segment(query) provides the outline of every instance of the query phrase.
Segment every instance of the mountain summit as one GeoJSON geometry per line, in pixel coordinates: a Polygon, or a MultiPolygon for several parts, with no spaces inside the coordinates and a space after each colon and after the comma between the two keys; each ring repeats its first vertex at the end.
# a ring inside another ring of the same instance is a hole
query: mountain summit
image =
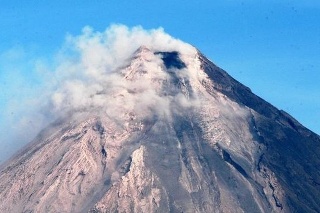
{"type": "Polygon", "coordinates": [[[320,137],[304,127],[288,114],[276,108],[251,92],[249,88],[241,84],[215,65],[196,49],[191,47],[185,52],[178,48],[161,49],[146,45],[136,50],[122,63],[106,76],[99,76],[101,84],[85,88],[84,99],[62,99],[67,90],[63,90],[56,97],[61,106],[68,106],[75,102],[83,103],[80,107],[74,108],[44,130],[26,147],[4,165],[0,174],[0,212],[320,212],[320,137]]]}

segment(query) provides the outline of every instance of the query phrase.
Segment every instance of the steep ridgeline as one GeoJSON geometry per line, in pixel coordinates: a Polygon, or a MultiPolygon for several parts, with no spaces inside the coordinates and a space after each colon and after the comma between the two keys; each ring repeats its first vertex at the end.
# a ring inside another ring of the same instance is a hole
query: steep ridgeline
{"type": "Polygon", "coordinates": [[[255,95],[247,88],[216,66],[196,50],[187,53],[175,51],[158,51],[151,48],[141,47],[133,55],[124,66],[111,74],[120,80],[112,87],[102,93],[112,104],[104,107],[92,108],[71,112],[65,117],[43,130],[35,140],[4,165],[0,175],[0,212],[300,212],[320,212],[320,137],[308,130],[291,117],[255,95]]]}

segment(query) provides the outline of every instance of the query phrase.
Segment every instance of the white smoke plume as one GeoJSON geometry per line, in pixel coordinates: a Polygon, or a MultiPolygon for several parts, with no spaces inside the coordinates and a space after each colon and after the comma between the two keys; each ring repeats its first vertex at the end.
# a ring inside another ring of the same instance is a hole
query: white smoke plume
{"type": "MultiPolygon", "coordinates": [[[[123,25],[112,25],[103,32],[97,32],[89,27],[84,28],[81,35],[77,36],[68,35],[65,43],[53,61],[45,63],[37,60],[33,67],[40,76],[41,86],[35,89],[42,91],[40,96],[38,92],[36,97],[30,97],[18,106],[16,110],[19,116],[9,122],[10,128],[1,131],[8,131],[7,137],[2,138],[1,147],[7,147],[10,153],[28,142],[42,129],[51,122],[71,111],[92,109],[120,119],[124,111],[134,111],[139,116],[146,116],[156,113],[160,116],[170,116],[171,104],[172,98],[178,99],[177,103],[186,107],[190,102],[185,96],[179,93],[174,97],[160,95],[155,88],[157,81],[164,81],[168,78],[167,74],[161,71],[161,61],[160,56],[150,55],[146,53],[143,71],[147,69],[150,74],[140,80],[133,81],[127,80],[123,77],[132,78],[129,63],[136,50],[143,46],[154,52],[162,52],[179,51],[192,58],[196,53],[195,48],[165,33],[162,28],[149,30],[138,27],[129,28],[123,25]]],[[[1,154],[2,160],[9,156],[1,154]]]]}
{"type": "MultiPolygon", "coordinates": [[[[124,81],[122,76],[120,76],[118,71],[122,69],[128,64],[129,60],[137,49],[142,46],[150,48],[152,52],[163,51],[176,51],[193,54],[195,53],[194,48],[189,45],[171,37],[161,29],[151,30],[147,31],[138,26],[130,29],[122,25],[113,25],[104,32],[95,32],[90,28],[86,26],[83,30],[83,34],[79,36],[68,36],[67,41],[68,48],[67,51],[73,50],[72,57],[63,57],[62,61],[56,71],[54,72],[59,82],[56,90],[51,96],[54,114],[79,109],[91,107],[107,107],[107,111],[115,107],[123,106],[130,107],[130,105],[140,103],[138,107],[149,106],[152,101],[158,105],[166,104],[158,95],[154,94],[154,90],[150,84],[152,84],[151,79],[143,79],[143,82],[135,81],[124,81]],[[118,104],[112,102],[116,100],[111,96],[118,95],[113,93],[113,89],[119,92],[121,89],[125,92],[133,89],[141,93],[145,93],[142,96],[130,95],[125,96],[124,103],[118,104]],[[141,100],[134,100],[138,98],[141,100]]],[[[153,73],[158,78],[165,73],[157,72],[161,63],[158,57],[149,57],[146,69],[153,73]]]]}

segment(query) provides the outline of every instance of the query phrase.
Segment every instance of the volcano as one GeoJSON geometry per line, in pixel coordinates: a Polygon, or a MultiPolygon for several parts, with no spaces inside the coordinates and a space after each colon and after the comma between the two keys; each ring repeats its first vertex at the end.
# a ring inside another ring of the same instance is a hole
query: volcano
{"type": "MultiPolygon", "coordinates": [[[[214,64],[195,48],[185,52],[175,48],[164,49],[145,45],[134,51],[120,66],[103,76],[98,88],[80,108],[70,110],[50,125],[42,130],[35,139],[3,165],[0,174],[0,212],[209,212],[320,212],[320,137],[303,126],[287,113],[278,109],[251,92],[249,88],[240,83],[214,64]]],[[[68,105],[71,100],[67,98],[61,105],[68,105]]]]}

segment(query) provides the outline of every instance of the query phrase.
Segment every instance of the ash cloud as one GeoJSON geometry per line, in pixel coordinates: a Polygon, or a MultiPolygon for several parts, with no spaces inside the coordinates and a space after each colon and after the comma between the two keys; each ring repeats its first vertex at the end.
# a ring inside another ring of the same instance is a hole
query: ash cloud
{"type": "MultiPolygon", "coordinates": [[[[130,66],[136,66],[129,63],[138,48],[143,46],[149,48],[151,52],[168,52],[177,51],[194,57],[196,50],[191,46],[166,34],[162,28],[149,30],[138,27],[129,28],[123,25],[112,25],[103,32],[97,32],[89,27],[83,28],[82,34],[77,36],[67,35],[65,43],[52,61],[33,60],[33,72],[37,73],[37,81],[42,82],[36,86],[32,85],[32,92],[24,98],[13,98],[7,106],[3,117],[8,124],[1,126],[1,131],[7,133],[1,140],[1,145],[7,153],[1,153],[2,161],[15,151],[34,138],[38,132],[59,117],[64,116],[70,111],[85,110],[92,110],[112,116],[116,119],[123,119],[123,111],[135,111],[137,116],[141,118],[155,114],[170,117],[173,99],[176,99],[176,104],[180,107],[190,107],[191,101],[180,92],[174,96],[160,95],[160,81],[166,81],[170,76],[166,73],[161,71],[161,57],[154,54],[144,56],[146,61],[141,69],[152,73],[138,80],[129,80],[124,77],[135,78],[143,74],[136,74],[130,77],[130,66]],[[15,112],[14,118],[10,117],[10,110],[15,112]]],[[[188,72],[180,73],[185,77],[193,77],[194,73],[188,76],[188,72]]]]}

